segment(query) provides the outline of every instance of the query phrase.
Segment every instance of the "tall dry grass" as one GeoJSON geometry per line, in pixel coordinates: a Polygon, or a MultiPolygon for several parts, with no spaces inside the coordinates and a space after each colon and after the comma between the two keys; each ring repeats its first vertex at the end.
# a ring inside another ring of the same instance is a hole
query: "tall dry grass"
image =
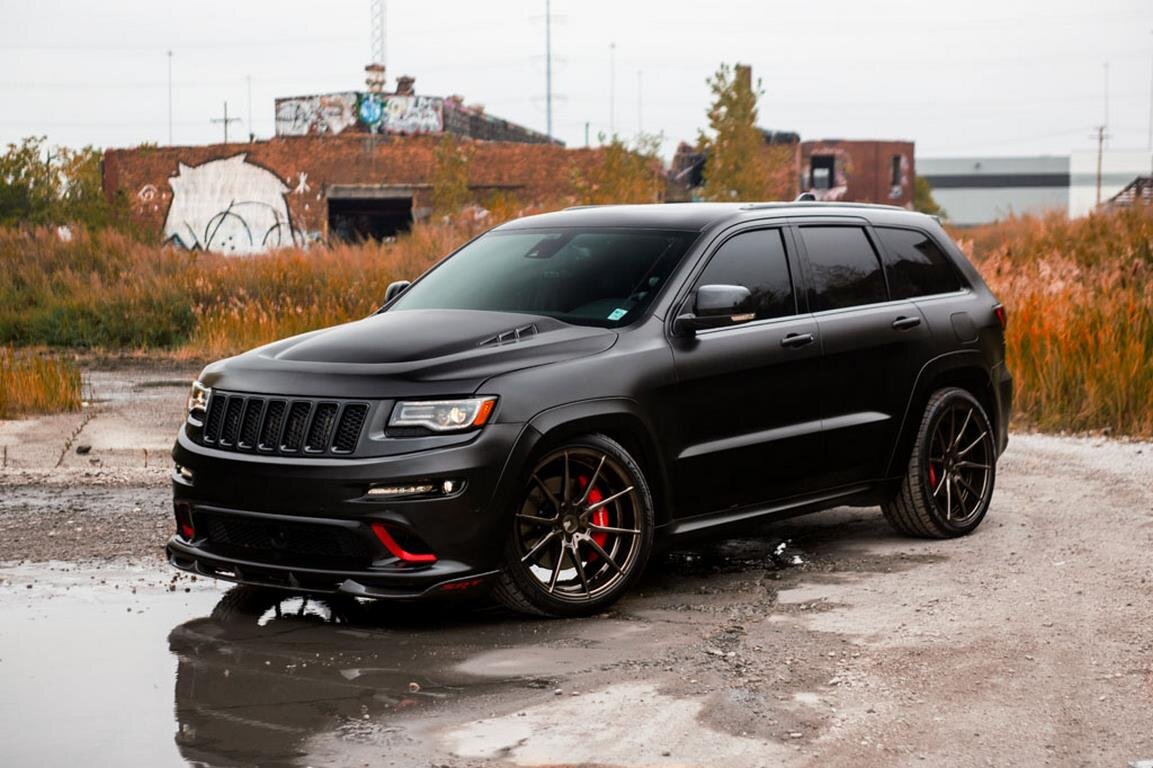
{"type": "MultiPolygon", "coordinates": [[[[418,225],[412,233],[385,244],[314,246],[305,251],[289,249],[257,257],[233,258],[143,244],[113,232],[77,233],[70,242],[62,242],[52,230],[0,230],[0,345],[163,351],[164,355],[203,358],[223,356],[296,333],[362,317],[378,306],[389,281],[415,276],[492,223],[462,217],[453,221],[418,225]]],[[[1009,310],[1009,362],[1017,381],[1017,423],[1047,430],[1109,430],[1116,434],[1153,435],[1153,208],[1139,207],[1070,221],[1061,216],[1025,217],[955,234],[1009,310]]]]}
{"type": "Polygon", "coordinates": [[[52,413],[79,410],[81,402],[81,374],[75,363],[30,351],[19,351],[0,346],[0,419],[7,419],[30,413],[52,413]]]}
{"type": "Polygon", "coordinates": [[[1095,431],[1153,437],[1153,208],[1141,206],[1070,220],[1062,215],[1023,217],[955,234],[1010,313],[1007,339],[1009,364],[1016,379],[1016,422],[1043,430],[1095,431]]]}

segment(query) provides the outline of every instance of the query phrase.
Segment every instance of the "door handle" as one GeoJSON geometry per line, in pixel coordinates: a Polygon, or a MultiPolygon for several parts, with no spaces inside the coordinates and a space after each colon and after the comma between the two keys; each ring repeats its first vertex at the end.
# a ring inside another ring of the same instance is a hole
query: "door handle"
{"type": "Polygon", "coordinates": [[[892,322],[891,327],[896,330],[907,330],[919,326],[921,323],[921,318],[918,316],[906,317],[908,316],[899,316],[892,322]]]}
{"type": "Polygon", "coordinates": [[[797,334],[799,333],[790,333],[783,338],[780,343],[782,347],[792,348],[804,346],[813,342],[815,337],[810,333],[797,334]]]}

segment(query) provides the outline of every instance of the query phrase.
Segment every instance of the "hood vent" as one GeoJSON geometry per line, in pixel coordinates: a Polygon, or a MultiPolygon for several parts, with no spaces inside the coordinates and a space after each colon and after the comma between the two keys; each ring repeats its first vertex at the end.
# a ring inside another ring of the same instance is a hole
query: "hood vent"
{"type": "Polygon", "coordinates": [[[529,324],[524,326],[519,327],[509,330],[488,338],[480,342],[479,346],[500,346],[526,340],[536,336],[539,332],[535,324],[529,324]]]}

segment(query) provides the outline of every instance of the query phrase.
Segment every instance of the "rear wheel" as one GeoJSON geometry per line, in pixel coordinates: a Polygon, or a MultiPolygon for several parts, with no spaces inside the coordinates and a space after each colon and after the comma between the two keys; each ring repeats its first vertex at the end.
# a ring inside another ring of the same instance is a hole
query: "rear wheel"
{"type": "Polygon", "coordinates": [[[553,616],[574,616],[595,613],[617,600],[643,570],[652,547],[654,515],[650,492],[639,466],[619,444],[603,435],[590,435],[570,441],[548,452],[533,465],[518,499],[505,552],[506,565],[494,592],[499,600],[517,611],[553,616]]]}
{"type": "Polygon", "coordinates": [[[978,526],[987,512],[994,487],[996,452],[993,429],[981,404],[968,392],[959,388],[947,388],[935,392],[930,399],[923,417],[904,478],[897,494],[881,507],[887,520],[899,532],[920,537],[945,538],[968,534],[978,526]]]}

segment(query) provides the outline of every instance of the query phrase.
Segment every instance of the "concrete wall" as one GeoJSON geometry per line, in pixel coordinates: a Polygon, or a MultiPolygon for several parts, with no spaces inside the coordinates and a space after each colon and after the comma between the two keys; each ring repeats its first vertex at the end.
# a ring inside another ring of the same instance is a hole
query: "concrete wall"
{"type": "MultiPolygon", "coordinates": [[[[328,237],[327,191],[339,191],[345,196],[363,186],[366,195],[411,195],[417,216],[429,209],[439,136],[383,137],[353,133],[335,136],[304,136],[241,144],[111,150],[104,154],[104,183],[106,194],[125,197],[137,222],[156,232],[157,238],[188,246],[241,254],[328,237]]],[[[588,172],[599,159],[599,149],[566,149],[558,145],[503,142],[467,142],[472,155],[469,165],[469,184],[479,204],[496,192],[514,196],[523,203],[562,199],[573,194],[574,173],[588,172]]]]}

